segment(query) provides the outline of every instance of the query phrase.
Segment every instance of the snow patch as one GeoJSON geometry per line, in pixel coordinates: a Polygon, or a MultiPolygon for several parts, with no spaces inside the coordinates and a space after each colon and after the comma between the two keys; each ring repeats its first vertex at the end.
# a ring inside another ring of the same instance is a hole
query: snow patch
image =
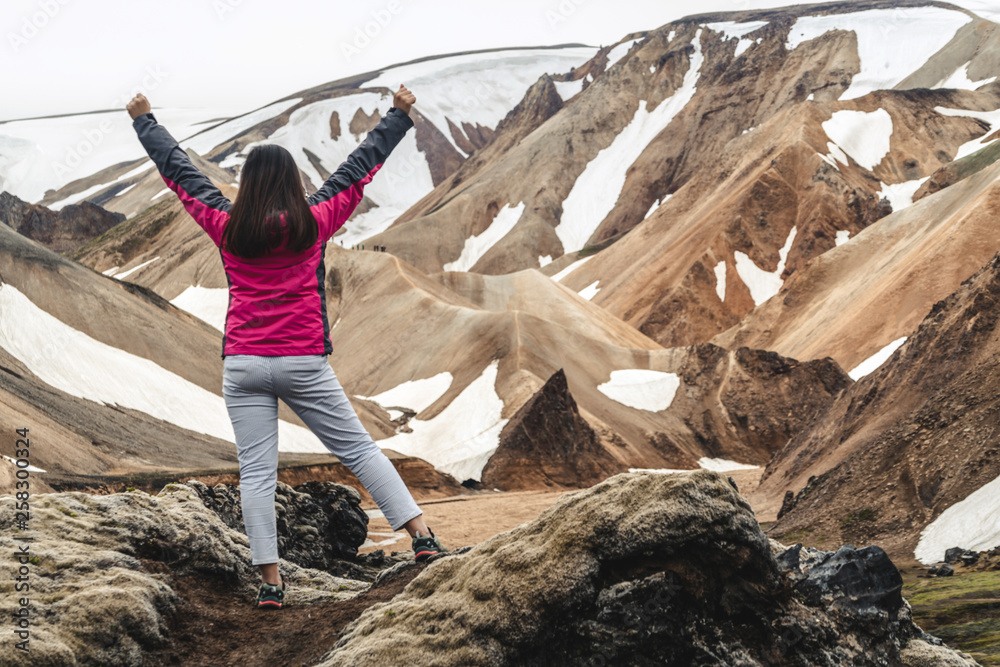
{"type": "Polygon", "coordinates": [[[413,433],[400,433],[377,442],[379,446],[397,451],[405,455],[423,458],[439,470],[451,474],[459,480],[480,479],[484,467],[499,445],[500,432],[509,420],[500,417],[504,406],[495,389],[499,361],[494,359],[481,375],[469,385],[437,416],[430,420],[411,419],[408,424],[413,433]]]}
{"type": "MultiPolygon", "coordinates": [[[[29,472],[39,472],[43,473],[47,472],[47,471],[36,466],[29,464],[22,468],[29,472]]],[[[4,459],[8,460],[16,466],[17,464],[17,460],[11,457],[6,455],[2,455],[4,459]]]]}
{"type": "Polygon", "coordinates": [[[735,252],[736,269],[739,276],[749,290],[756,305],[760,305],[779,292],[784,282],[780,276],[784,270],[788,254],[792,246],[797,230],[794,226],[779,253],[780,260],[776,270],[772,272],[768,272],[758,267],[748,255],[739,251],[735,252]]]}
{"type": "MultiPolygon", "coordinates": [[[[99,184],[61,200],[49,206],[50,210],[58,211],[66,206],[78,203],[114,184],[133,177],[156,166],[150,161],[120,176],[113,181],[106,183],[99,184]]],[[[115,196],[119,196],[135,187],[136,183],[121,191],[115,196]]]]}
{"type": "Polygon", "coordinates": [[[848,374],[853,380],[857,381],[876,370],[886,361],[891,357],[894,352],[906,342],[907,337],[902,337],[890,343],[880,350],[853,368],[848,374]]]}
{"type": "Polygon", "coordinates": [[[716,292],[721,302],[725,302],[726,284],[726,261],[721,261],[715,265],[714,271],[716,279],[716,292]]]}
{"type": "Polygon", "coordinates": [[[989,145],[994,141],[984,141],[997,130],[1000,125],[1000,109],[992,111],[977,111],[936,107],[935,111],[940,114],[955,117],[971,117],[990,123],[990,129],[981,137],[970,141],[960,147],[954,160],[958,160],[968,156],[989,145]]]}
{"type": "Polygon", "coordinates": [[[217,329],[224,332],[229,300],[229,291],[225,288],[209,288],[198,286],[189,286],[180,295],[170,300],[172,304],[191,314],[217,329]]]}
{"type": "Polygon", "coordinates": [[[566,47],[555,49],[519,49],[482,53],[473,53],[430,59],[389,68],[361,85],[366,89],[384,87],[394,91],[404,82],[411,90],[423,93],[417,105],[421,115],[434,125],[463,157],[467,155],[457,144],[448,123],[449,118],[460,129],[463,122],[493,129],[522,99],[525,93],[543,74],[566,72],[587,62],[598,52],[596,47],[566,47]]]}
{"type": "Polygon", "coordinates": [[[625,182],[627,169],[636,161],[650,142],[666,128],[695,95],[702,65],[704,61],[700,38],[702,31],[700,28],[692,42],[694,51],[682,84],[670,98],[662,100],[653,111],[647,111],[647,100],[641,100],[632,121],[617,135],[609,146],[601,150],[586,166],[563,203],[563,212],[559,223],[555,228],[566,253],[582,249],[601,222],[615,207],[625,182]]]}
{"type": "Polygon", "coordinates": [[[392,408],[406,408],[419,414],[429,407],[448,391],[453,381],[453,375],[449,372],[442,372],[429,378],[407,381],[393,388],[370,397],[357,396],[362,399],[373,401],[385,409],[392,408]]]}
{"type": "Polygon", "coordinates": [[[835,144],[854,159],[857,164],[870,171],[878,165],[890,151],[890,138],[893,132],[892,118],[886,110],[881,108],[869,113],[860,111],[846,110],[834,112],[830,119],[822,124],[824,131],[835,144]]]}
{"type": "Polygon", "coordinates": [[[652,370],[634,369],[612,370],[609,382],[598,385],[597,389],[607,397],[629,407],[646,411],[657,412],[667,409],[671,404],[680,385],[680,380],[677,374],[652,370]]]}
{"type": "Polygon", "coordinates": [[[595,256],[596,255],[590,255],[572,263],[551,277],[552,280],[559,282],[564,278],[595,256]]]}
{"type": "Polygon", "coordinates": [[[951,75],[932,87],[939,89],[959,89],[974,90],[982,86],[995,82],[998,78],[995,76],[979,81],[972,81],[968,74],[968,69],[972,62],[970,62],[959,68],[951,75]]]}
{"type": "Polygon", "coordinates": [[[492,222],[481,234],[467,238],[462,253],[458,259],[444,265],[444,271],[468,271],[497,243],[512,230],[520,218],[525,208],[525,203],[521,202],[513,207],[509,204],[499,211],[492,222]]]}
{"type": "MultiPolygon", "coordinates": [[[[266,141],[247,144],[241,152],[245,158],[252,148],[261,143],[282,145],[292,154],[298,166],[317,190],[326,181],[325,176],[336,171],[363,138],[350,133],[350,121],[359,110],[368,115],[385,113],[391,105],[391,95],[367,91],[315,102],[291,112],[288,123],[277,130],[266,141]],[[331,138],[330,121],[334,111],[338,116],[341,132],[336,140],[331,138]],[[307,156],[306,149],[317,157],[322,173],[307,156]]],[[[409,207],[433,189],[432,179],[425,154],[416,147],[415,132],[406,133],[374,178],[365,188],[364,195],[377,205],[364,213],[353,215],[335,237],[348,248],[385,230],[409,207]]]]}
{"type": "MultiPolygon", "coordinates": [[[[134,409],[189,430],[235,442],[231,421],[223,398],[165,369],[154,362],[101,342],[69,326],[37,306],[25,295],[9,284],[0,284],[0,311],[5,315],[0,320],[0,345],[25,365],[46,384],[73,396],[102,404],[134,409]]],[[[329,451],[308,429],[279,420],[279,451],[325,453],[329,451]]]]}
{"type": "Polygon", "coordinates": [[[583,78],[573,81],[553,81],[554,87],[564,102],[582,91],[584,82],[583,78]]]}
{"type": "Polygon", "coordinates": [[[540,254],[539,258],[539,268],[542,268],[551,263],[553,259],[552,255],[548,255],[542,256],[540,254]]]}
{"type": "Polygon", "coordinates": [[[589,301],[593,299],[601,289],[598,286],[600,280],[597,280],[580,291],[578,293],[581,297],[589,301]]]}
{"type": "MultiPolygon", "coordinates": [[[[0,190],[6,190],[28,202],[38,203],[48,190],[57,190],[76,180],[90,176],[106,168],[143,158],[143,169],[154,167],[132,128],[132,120],[126,112],[116,111],[77,114],[68,116],[12,121],[0,124],[0,190]]],[[[153,111],[156,119],[176,136],[185,136],[204,120],[227,115],[220,109],[184,109],[158,108],[153,111]]],[[[106,187],[120,178],[101,186],[106,187]]]]}
{"type": "Polygon", "coordinates": [[[880,197],[888,199],[894,212],[902,210],[912,205],[914,196],[923,184],[927,181],[929,177],[892,185],[883,183],[881,191],[879,193],[880,197]]]}
{"type": "Polygon", "coordinates": [[[605,72],[609,70],[618,62],[627,55],[627,54],[635,44],[642,40],[638,38],[623,43],[616,46],[611,49],[608,54],[608,62],[605,68],[605,72]]]}
{"type": "Polygon", "coordinates": [[[835,240],[836,246],[842,245],[850,240],[850,230],[839,230],[836,232],[836,236],[835,240]]]}
{"type": "Polygon", "coordinates": [[[746,39],[745,35],[757,31],[770,23],[766,21],[751,21],[746,23],[726,22],[709,23],[704,26],[713,31],[723,33],[723,41],[727,41],[734,38],[740,38],[734,55],[734,59],[739,57],[754,44],[759,44],[763,38],[751,39],[746,39]]]}
{"type": "Polygon", "coordinates": [[[854,31],[857,37],[861,69],[840,99],[845,100],[855,99],[876,90],[892,89],[925,63],[951,40],[959,29],[974,19],[970,16],[959,11],[933,7],[913,7],[909,8],[878,9],[842,14],[800,17],[791,28],[786,46],[787,50],[793,50],[803,43],[819,37],[832,30],[854,31]]]}
{"type": "Polygon", "coordinates": [[[668,201],[672,196],[672,194],[667,194],[661,198],[657,199],[644,217],[644,220],[649,218],[660,206],[668,201]]]}
{"type": "Polygon", "coordinates": [[[914,553],[915,558],[922,563],[931,564],[942,561],[946,550],[956,546],[975,551],[984,551],[1000,545],[1000,476],[975,491],[963,500],[949,507],[923,530],[914,553]]]}
{"type": "Polygon", "coordinates": [[[828,155],[821,155],[822,159],[832,166],[839,170],[838,162],[846,166],[850,164],[848,156],[837,145],[832,142],[828,142],[827,147],[830,152],[828,155]]]}
{"type": "Polygon", "coordinates": [[[114,278],[119,280],[123,279],[127,277],[133,273],[143,268],[159,258],[159,255],[130,269],[119,274],[113,276],[114,278]]]}
{"type": "Polygon", "coordinates": [[[757,469],[760,467],[756,465],[742,464],[734,461],[718,458],[703,457],[698,461],[699,467],[718,472],[726,472],[738,470],[757,469]]]}
{"type": "Polygon", "coordinates": [[[243,133],[257,125],[280,115],[302,101],[302,97],[277,102],[221,123],[178,142],[182,148],[192,150],[198,154],[203,156],[222,143],[243,133]]]}

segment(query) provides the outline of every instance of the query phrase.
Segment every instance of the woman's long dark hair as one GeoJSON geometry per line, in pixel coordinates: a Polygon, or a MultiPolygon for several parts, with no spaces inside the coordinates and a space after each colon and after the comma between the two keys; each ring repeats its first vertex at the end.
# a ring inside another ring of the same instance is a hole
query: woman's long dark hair
{"type": "Polygon", "coordinates": [[[287,249],[297,252],[310,248],[318,238],[317,223],[306,201],[304,187],[297,165],[288,150],[276,144],[264,144],[252,148],[241,172],[238,193],[230,212],[230,218],[223,235],[223,245],[228,252],[239,257],[252,258],[264,256],[281,245],[282,240],[287,239],[287,249]],[[283,212],[285,224],[282,228],[281,218],[283,212]]]}

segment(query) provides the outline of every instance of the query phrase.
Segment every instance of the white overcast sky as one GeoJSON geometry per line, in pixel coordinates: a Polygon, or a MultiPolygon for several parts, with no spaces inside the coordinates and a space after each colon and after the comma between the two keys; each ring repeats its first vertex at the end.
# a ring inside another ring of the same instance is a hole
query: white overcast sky
{"type": "MultiPolygon", "coordinates": [[[[146,84],[152,106],[207,108],[233,113],[245,112],[300,90],[354,74],[429,55],[503,46],[536,46],[575,42],[596,45],[613,43],[629,32],[652,29],[689,14],[789,5],[789,0],[701,0],[693,6],[689,0],[513,0],[481,2],[469,0],[385,0],[342,2],[300,0],[3,0],[0,12],[0,69],[4,93],[0,101],[0,120],[122,107],[135,89],[146,84]],[[369,29],[374,35],[357,52],[345,53],[345,48],[356,48],[357,33],[379,18],[369,29]]],[[[958,0],[958,4],[1000,21],[1000,3],[996,0],[958,0]]]]}

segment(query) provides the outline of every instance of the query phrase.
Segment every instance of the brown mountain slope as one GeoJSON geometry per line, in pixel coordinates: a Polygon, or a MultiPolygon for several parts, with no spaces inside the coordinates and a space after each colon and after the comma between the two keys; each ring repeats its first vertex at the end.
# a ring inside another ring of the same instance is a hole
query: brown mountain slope
{"type": "Polygon", "coordinates": [[[995,232],[995,222],[1000,211],[1000,165],[994,165],[976,175],[884,219],[841,246],[813,259],[791,277],[778,295],[755,309],[737,326],[714,339],[722,346],[741,345],[770,349],[797,359],[834,357],[844,369],[851,369],[891,342],[913,332],[936,301],[945,297],[1000,249],[995,232]]]}
{"type": "Polygon", "coordinates": [[[894,354],[890,361],[843,393],[824,416],[793,439],[768,464],[759,492],[774,499],[788,490],[797,494],[794,504],[771,531],[777,536],[807,530],[815,537],[866,543],[876,542],[895,553],[911,554],[921,530],[944,510],[1000,475],[995,438],[998,428],[997,388],[1000,384],[1000,305],[1000,256],[996,256],[949,297],[935,305],[914,335],[894,354]]]}
{"type": "Polygon", "coordinates": [[[0,221],[22,235],[38,242],[60,253],[72,250],[84,244],[125,220],[125,215],[108,211],[88,201],[78,205],[70,205],[57,212],[25,202],[7,192],[0,192],[0,221]]]}

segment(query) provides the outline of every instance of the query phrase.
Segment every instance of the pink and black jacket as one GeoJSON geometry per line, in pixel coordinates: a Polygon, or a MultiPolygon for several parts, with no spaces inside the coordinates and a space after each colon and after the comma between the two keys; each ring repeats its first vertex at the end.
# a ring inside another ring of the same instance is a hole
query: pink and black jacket
{"type": "Polygon", "coordinates": [[[158,124],[151,112],[134,119],[133,125],[143,146],[156,165],[167,187],[178,195],[185,208],[219,248],[229,285],[229,301],[224,331],[222,355],[248,354],[270,356],[328,354],[332,353],[326,309],[324,256],[327,242],[349,217],[362,199],[363,190],[413,123],[410,115],[392,106],[365,139],[307,201],[318,225],[318,240],[310,249],[297,253],[285,250],[284,243],[265,257],[246,259],[231,254],[221,246],[223,233],[230,216],[231,203],[192,162],[187,154],[165,128],[158,124]]]}

